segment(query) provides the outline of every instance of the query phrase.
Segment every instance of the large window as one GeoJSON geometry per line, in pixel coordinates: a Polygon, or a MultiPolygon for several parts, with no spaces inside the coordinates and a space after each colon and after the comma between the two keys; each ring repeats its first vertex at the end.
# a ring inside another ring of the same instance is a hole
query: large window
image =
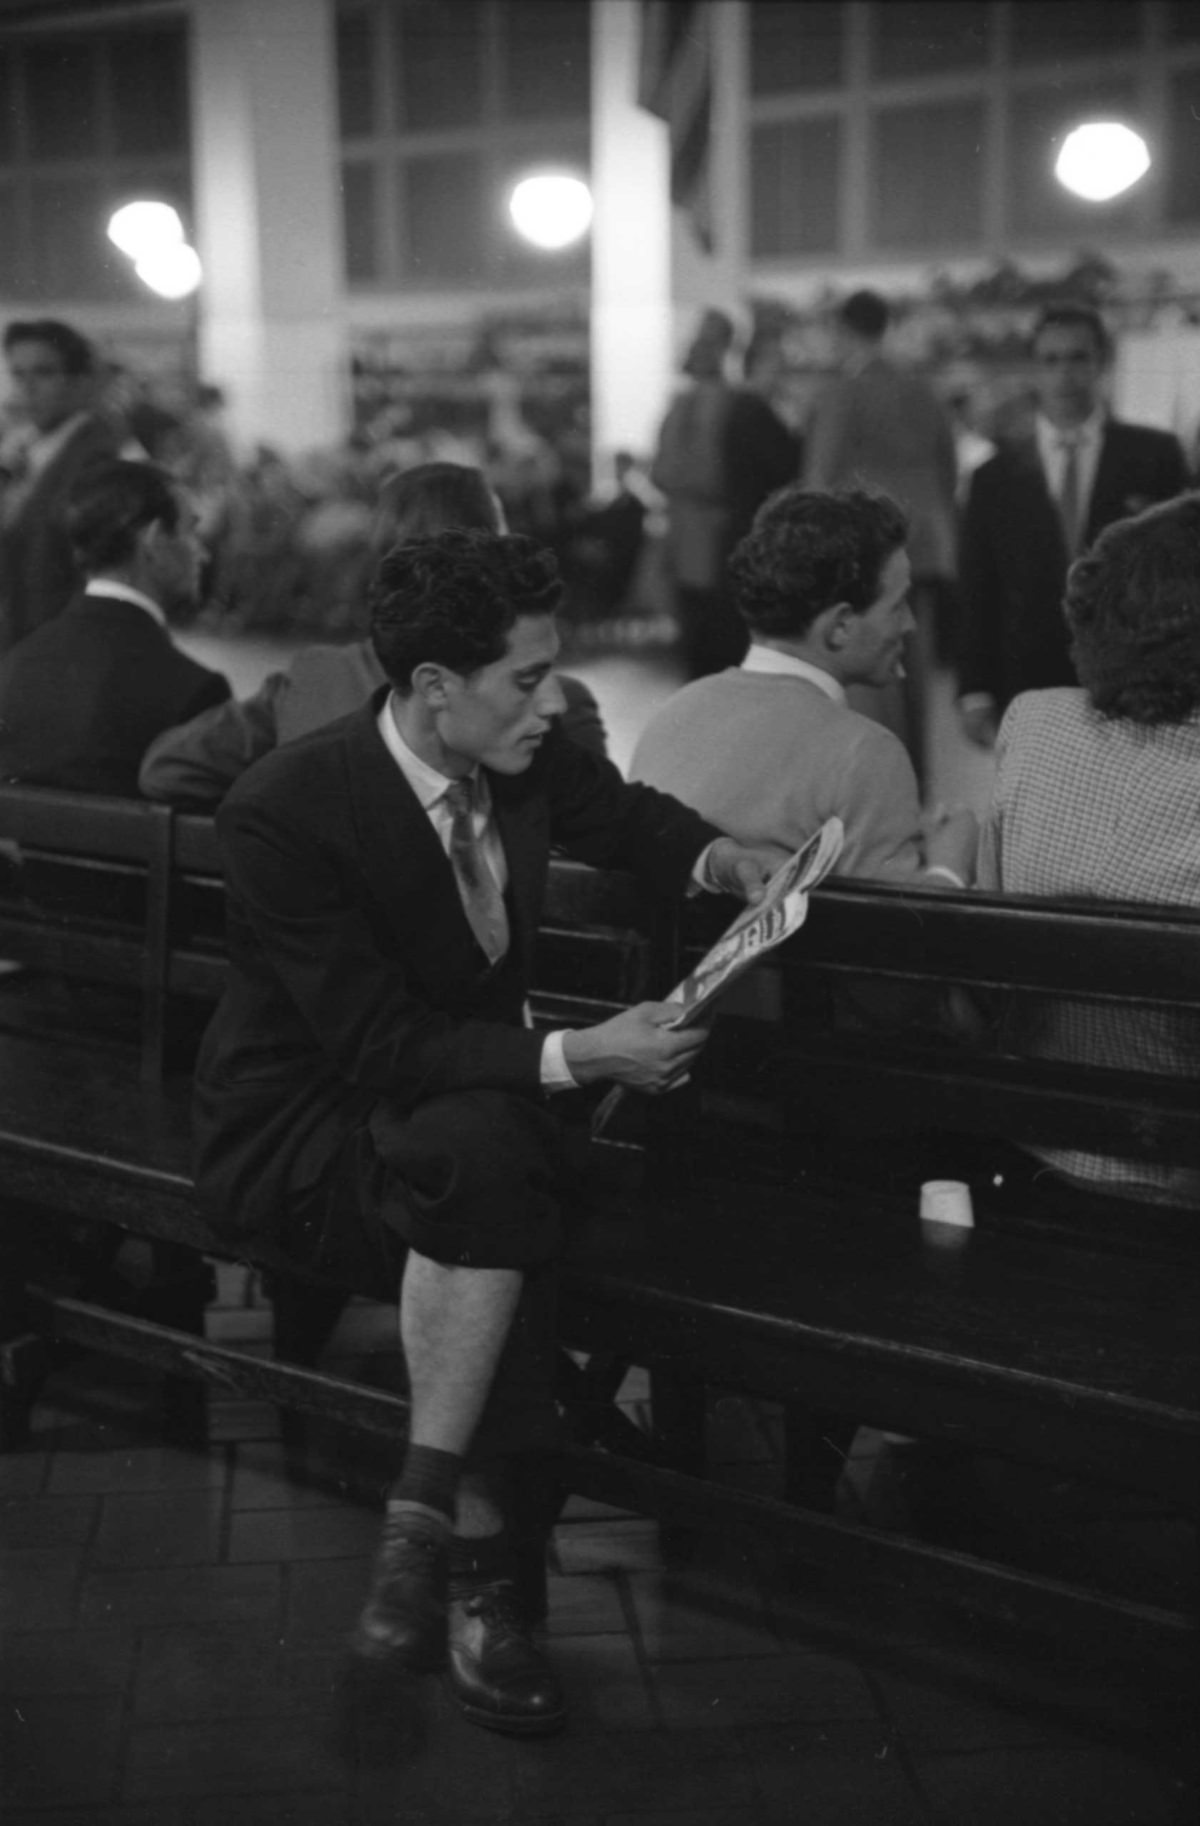
{"type": "Polygon", "coordinates": [[[0,44],[0,243],[4,250],[2,289],[7,297],[31,303],[61,299],[125,299],[140,292],[127,263],[106,242],[106,224],[114,208],[136,196],[169,200],[186,214],[189,207],[189,134],[185,27],[172,21],[114,31],[13,37],[0,44]]]}
{"type": "MultiPolygon", "coordinates": [[[[522,171],[541,166],[567,166],[587,175],[590,75],[590,20],[588,0],[341,0],[336,20],[347,276],[352,285],[490,287],[546,278],[546,259],[518,246],[504,216],[507,191],[522,171]]],[[[575,281],[586,274],[586,250],[554,256],[555,276],[575,281]]]]}

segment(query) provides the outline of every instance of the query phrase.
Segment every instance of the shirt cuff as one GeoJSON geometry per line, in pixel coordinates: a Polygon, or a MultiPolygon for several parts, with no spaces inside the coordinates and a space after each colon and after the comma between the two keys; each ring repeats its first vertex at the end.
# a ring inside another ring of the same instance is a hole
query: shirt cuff
{"type": "Polygon", "coordinates": [[[932,877],[936,876],[944,879],[953,886],[962,889],[966,889],[966,882],[959,874],[947,865],[928,865],[924,871],[925,877],[932,877]]]}
{"type": "Polygon", "coordinates": [[[578,1082],[573,1076],[564,1056],[564,1039],[566,1030],[554,1030],[547,1034],[543,1046],[540,1064],[540,1078],[542,1091],[549,1094],[578,1087],[578,1082]]]}

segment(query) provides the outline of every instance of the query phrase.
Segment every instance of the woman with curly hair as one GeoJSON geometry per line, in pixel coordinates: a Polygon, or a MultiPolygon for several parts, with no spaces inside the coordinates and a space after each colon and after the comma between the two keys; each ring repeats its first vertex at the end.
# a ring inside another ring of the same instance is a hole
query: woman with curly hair
{"type": "MultiPolygon", "coordinates": [[[[1021,894],[1092,897],[1200,907],[1200,494],[1192,493],[1110,526],[1069,572],[1065,608],[1080,686],[1024,693],[1011,704],[999,734],[997,780],[981,843],[978,886],[1021,894]]],[[[1045,1001],[1023,1019],[1021,1051],[1123,1069],[1148,1069],[1176,1076],[1200,1076],[1200,1028],[1194,1018],[1166,1010],[1129,1013],[1069,1000],[1045,1001]]],[[[1059,1148],[1038,1148],[1041,1159],[1069,1181],[1103,1192],[1170,1203],[1191,1203],[1200,1187],[1200,1172],[1059,1148]]]]}

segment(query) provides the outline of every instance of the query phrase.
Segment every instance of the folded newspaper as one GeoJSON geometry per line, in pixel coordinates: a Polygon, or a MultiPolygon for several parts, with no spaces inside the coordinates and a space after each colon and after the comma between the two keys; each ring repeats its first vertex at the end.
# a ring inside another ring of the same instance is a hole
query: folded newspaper
{"type": "MultiPolygon", "coordinates": [[[[758,904],[746,906],[690,973],[664,999],[681,1005],[671,1028],[692,1026],[706,1016],[717,997],[756,963],[803,925],[808,909],[808,891],[825,877],[842,851],[845,833],[841,820],[833,816],[772,875],[758,904]]],[[[615,1085],[597,1106],[590,1123],[593,1136],[600,1136],[622,1100],[625,1086],[615,1085]]]]}

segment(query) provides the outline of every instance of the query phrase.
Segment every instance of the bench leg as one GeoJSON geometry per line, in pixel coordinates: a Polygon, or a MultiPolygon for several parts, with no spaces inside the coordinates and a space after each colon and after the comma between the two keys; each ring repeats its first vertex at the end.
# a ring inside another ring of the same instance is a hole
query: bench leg
{"type": "MultiPolygon", "coordinates": [[[[272,1274],[266,1282],[266,1290],[272,1302],[274,1353],[278,1360],[307,1368],[315,1368],[336,1327],[348,1297],[344,1292],[284,1274],[272,1274]]],[[[306,1448],[308,1436],[305,1416],[292,1409],[279,1408],[280,1435],[287,1457],[302,1456],[306,1448]]]]}
{"type": "MultiPolygon", "coordinates": [[[[215,1278],[211,1266],[193,1250],[177,1244],[155,1241],[152,1246],[153,1277],[141,1304],[146,1318],[199,1337],[205,1336],[205,1310],[215,1296],[215,1278]]],[[[163,1380],[163,1416],[165,1437],[173,1444],[202,1451],[208,1444],[208,1396],[206,1386],[201,1380],[186,1376],[166,1376],[163,1380]]]]}

